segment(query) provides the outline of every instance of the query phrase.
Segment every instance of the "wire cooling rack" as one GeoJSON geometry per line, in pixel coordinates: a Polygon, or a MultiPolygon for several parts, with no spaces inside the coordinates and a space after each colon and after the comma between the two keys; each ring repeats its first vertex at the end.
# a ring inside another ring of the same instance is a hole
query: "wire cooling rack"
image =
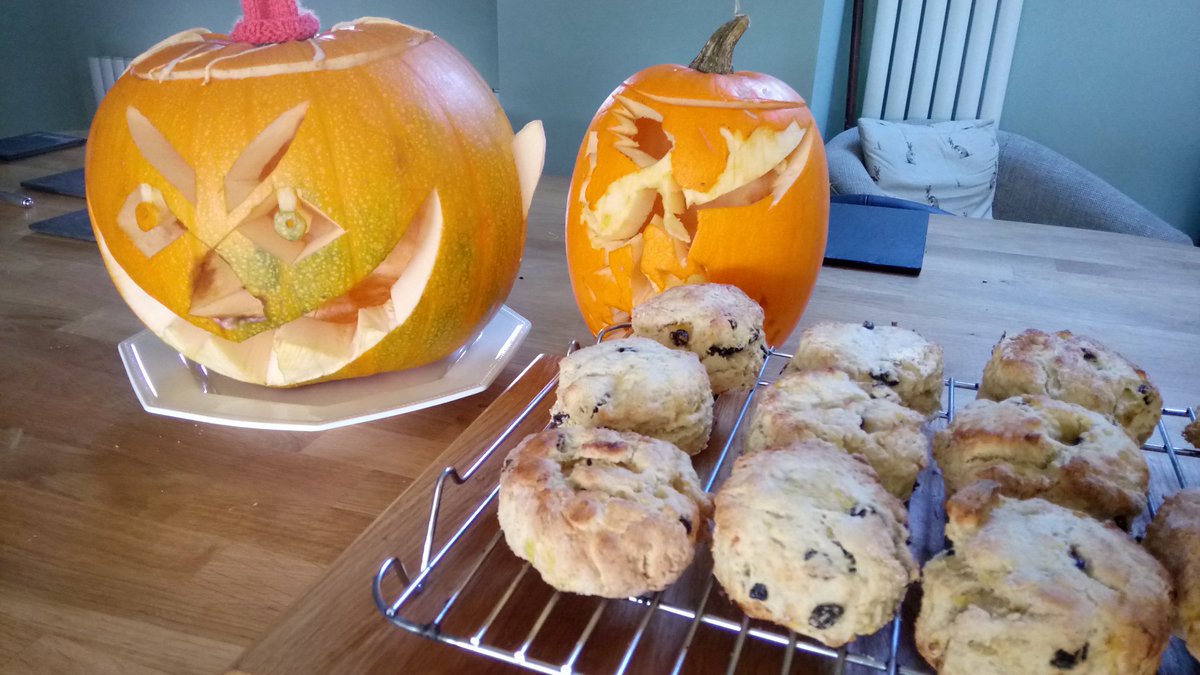
{"type": "MultiPolygon", "coordinates": [[[[678,674],[702,666],[705,671],[721,672],[721,665],[712,663],[714,651],[725,660],[724,672],[830,672],[835,674],[880,672],[892,675],[928,675],[931,671],[913,647],[912,628],[919,603],[911,592],[895,618],[875,635],[836,650],[772,624],[749,619],[714,588],[710,557],[702,546],[690,571],[667,591],[615,601],[555,592],[508,550],[494,518],[498,484],[455,527],[441,547],[435,547],[441,506],[447,486],[467,483],[555,389],[557,375],[534,396],[494,441],[463,471],[447,466],[435,483],[420,563],[412,573],[395,557],[383,562],[372,582],[376,607],[392,624],[422,637],[535,672],[551,674],[652,672],[678,674]]],[[[727,434],[714,431],[714,444],[696,459],[706,490],[711,491],[726,475],[740,447],[740,430],[758,390],[769,384],[768,373],[779,374],[791,355],[771,350],[759,375],[758,386],[746,395],[727,434]]],[[[923,472],[909,504],[915,556],[921,564],[943,547],[944,493],[935,467],[923,472]]],[[[1197,410],[1190,408],[1164,408],[1154,441],[1143,446],[1149,460],[1165,456],[1177,487],[1188,487],[1181,460],[1200,457],[1200,451],[1175,446],[1166,420],[1196,420],[1197,410]]],[[[945,380],[945,408],[930,426],[941,426],[951,420],[962,392],[979,390],[976,383],[952,379],[945,380]]],[[[1165,675],[1200,672],[1181,644],[1174,640],[1161,672],[1165,675]]],[[[1175,488],[1163,488],[1162,461],[1148,461],[1158,489],[1152,487],[1151,504],[1175,488]]],[[[1138,532],[1155,512],[1152,504],[1133,529],[1138,532]]],[[[623,326],[615,326],[601,333],[599,340],[623,326]]],[[[572,341],[568,353],[579,347],[572,341]]]]}

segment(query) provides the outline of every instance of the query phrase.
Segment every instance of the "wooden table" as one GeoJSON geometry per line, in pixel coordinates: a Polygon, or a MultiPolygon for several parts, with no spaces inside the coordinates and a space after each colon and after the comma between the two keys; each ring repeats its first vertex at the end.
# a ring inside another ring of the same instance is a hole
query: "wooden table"
{"type": "MultiPolygon", "coordinates": [[[[533,331],[496,384],[483,394],[433,409],[320,434],[240,430],[148,415],[139,408],[117,356],[115,344],[141,328],[117,295],[92,244],[32,234],[28,223],[84,206],[80,200],[38,194],[32,210],[0,203],[0,669],[1,674],[34,672],[209,673],[228,667],[247,673],[420,672],[478,672],[486,663],[401,632],[383,622],[370,599],[368,580],[383,556],[397,554],[412,561],[437,471],[477,454],[482,432],[507,403],[526,399],[555,370],[553,357],[536,363],[486,420],[470,426],[539,353],[561,354],[569,340],[589,337],[571,298],[563,257],[564,179],[546,178],[534,201],[524,262],[508,305],[533,321],[533,331]]],[[[1004,330],[1067,327],[1099,338],[1148,369],[1170,406],[1200,403],[1200,250],[1145,239],[1035,225],[933,217],[924,272],[918,278],[836,269],[824,270],[802,325],[822,319],[897,321],[944,345],[948,375],[976,379],[992,345],[1004,330]]],[[[15,190],[20,180],[82,166],[81,148],[0,165],[0,189],[15,190]]],[[[451,520],[495,474],[449,492],[445,516],[451,520]]]]}

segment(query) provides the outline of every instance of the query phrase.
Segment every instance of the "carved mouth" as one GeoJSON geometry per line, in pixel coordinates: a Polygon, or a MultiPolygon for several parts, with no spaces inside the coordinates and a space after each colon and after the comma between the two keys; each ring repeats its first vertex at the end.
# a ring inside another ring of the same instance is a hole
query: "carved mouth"
{"type": "MultiPolygon", "coordinates": [[[[101,233],[96,234],[102,257],[122,296],[142,321],[168,344],[221,374],[275,387],[314,379],[336,372],[361,356],[406,321],[416,307],[433,272],[442,238],[443,216],[440,198],[435,188],[426,199],[403,237],[379,266],[347,292],[303,316],[238,343],[215,335],[180,317],[149,295],[116,263],[101,233]]],[[[238,301],[237,288],[213,306],[228,308],[238,301]]]]}
{"type": "MultiPolygon", "coordinates": [[[[793,122],[782,130],[760,127],[747,136],[721,129],[729,155],[724,168],[705,191],[681,185],[673,167],[674,140],[662,127],[663,114],[636,100],[618,94],[612,108],[616,123],[606,130],[617,137],[611,145],[638,167],[609,184],[596,200],[588,201],[587,189],[597,164],[600,139],[596,130],[588,134],[585,156],[589,168],[579,193],[582,220],[592,247],[604,253],[606,264],[593,272],[598,289],[611,285],[614,278],[628,279],[633,305],[673,285],[707,281],[707,270],[688,260],[692,248],[703,235],[699,226],[703,210],[744,207],[769,199],[771,208],[780,202],[801,175],[816,142],[820,142],[813,130],[793,122]]],[[[751,108],[775,109],[801,106],[797,103],[763,101],[751,108]]],[[[701,104],[697,101],[646,97],[652,100],[677,105],[701,104]]],[[[626,320],[622,310],[613,305],[613,321],[626,320]]]]}

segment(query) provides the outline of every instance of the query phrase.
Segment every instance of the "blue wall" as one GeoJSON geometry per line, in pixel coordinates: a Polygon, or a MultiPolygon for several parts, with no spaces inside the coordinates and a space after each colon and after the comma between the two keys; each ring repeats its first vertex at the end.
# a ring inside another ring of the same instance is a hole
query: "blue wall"
{"type": "Polygon", "coordinates": [[[1157,0],[1151,4],[1122,0],[1025,1],[1001,127],[1037,140],[1088,168],[1196,240],[1200,239],[1200,4],[1195,0],[1157,0]]]}
{"type": "Polygon", "coordinates": [[[821,20],[812,96],[808,99],[815,118],[826,140],[843,130],[845,105],[845,93],[848,65],[849,31],[853,0],[825,0],[821,20]]]}
{"type": "MultiPolygon", "coordinates": [[[[570,174],[577,150],[593,114],[610,92],[626,78],[645,67],[661,63],[690,63],[715,28],[733,16],[733,0],[674,1],[616,0],[499,0],[500,98],[516,127],[536,117],[544,122],[548,139],[547,173],[570,174]]],[[[734,62],[735,69],[765,71],[783,80],[808,99],[812,93],[824,1],[768,0],[742,0],[741,9],[751,17],[751,26],[739,43],[734,62]]]]}
{"type": "Polygon", "coordinates": [[[86,71],[86,63],[74,63],[63,38],[60,17],[40,3],[14,0],[0,0],[0,137],[41,129],[54,130],[81,129],[87,127],[89,118],[84,106],[92,97],[84,98],[85,90],[80,88],[86,71]]]}
{"type": "MultiPolygon", "coordinates": [[[[119,56],[131,58],[170,34],[194,27],[205,27],[217,32],[228,32],[242,11],[237,0],[204,1],[186,0],[74,0],[36,1],[0,0],[0,137],[40,129],[86,129],[95,108],[86,62],[87,56],[119,56]]],[[[306,0],[303,4],[318,14],[324,27],[363,16],[385,16],[435,31],[462,52],[495,88],[498,82],[496,16],[494,0],[306,0]]]]}

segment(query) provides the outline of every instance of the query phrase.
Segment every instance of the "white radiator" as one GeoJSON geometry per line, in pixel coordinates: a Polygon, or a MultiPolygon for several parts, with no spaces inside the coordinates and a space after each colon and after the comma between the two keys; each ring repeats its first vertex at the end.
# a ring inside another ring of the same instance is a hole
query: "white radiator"
{"type": "Polygon", "coordinates": [[[874,27],[862,116],[875,119],[900,120],[1000,118],[1004,101],[1023,0],[879,0],[874,27]]]}
{"type": "Polygon", "coordinates": [[[125,71],[131,60],[118,57],[89,57],[88,61],[93,91],[97,107],[116,81],[125,71]]]}

